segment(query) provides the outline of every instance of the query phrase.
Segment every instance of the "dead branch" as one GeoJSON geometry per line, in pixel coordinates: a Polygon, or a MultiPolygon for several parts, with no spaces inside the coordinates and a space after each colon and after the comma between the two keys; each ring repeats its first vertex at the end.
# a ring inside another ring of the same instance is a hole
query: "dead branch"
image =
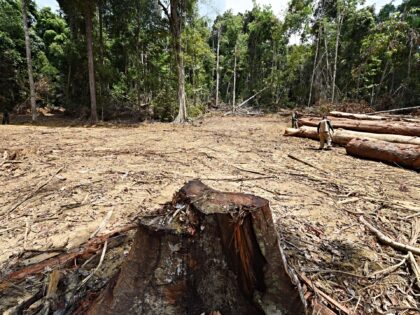
{"type": "Polygon", "coordinates": [[[295,156],[291,154],[288,154],[287,156],[292,159],[304,164],[313,168],[317,169],[317,170],[322,172],[323,173],[328,174],[327,172],[316,166],[295,156]]]}
{"type": "Polygon", "coordinates": [[[363,224],[372,232],[377,236],[377,238],[385,244],[390,246],[394,248],[395,249],[400,250],[405,252],[409,252],[409,251],[415,254],[420,255],[420,248],[415,247],[410,245],[400,243],[393,240],[389,237],[384,234],[364,219],[363,216],[360,216],[359,221],[363,224]]]}
{"type": "Polygon", "coordinates": [[[417,263],[415,258],[411,252],[409,252],[408,255],[409,260],[411,268],[414,274],[416,279],[416,283],[419,289],[420,287],[420,269],[417,263]]]}
{"type": "Polygon", "coordinates": [[[315,286],[312,281],[303,274],[299,274],[299,276],[308,286],[312,288],[313,291],[327,301],[334,306],[339,310],[340,310],[345,314],[351,314],[350,310],[337,301],[332,298],[328,295],[315,286]]]}
{"type": "Polygon", "coordinates": [[[378,276],[384,277],[385,276],[395,271],[401,266],[406,263],[407,259],[408,259],[408,255],[406,255],[399,263],[386,268],[378,271],[374,272],[367,277],[372,278],[378,278],[378,276]]]}
{"type": "MultiPolygon", "coordinates": [[[[81,247],[70,250],[66,253],[57,256],[26,267],[22,269],[13,272],[9,274],[2,280],[7,281],[18,281],[23,279],[31,275],[41,273],[45,270],[46,267],[53,268],[57,266],[62,266],[67,264],[80,257],[85,259],[95,254],[101,248],[103,243],[112,237],[118,235],[136,228],[138,224],[134,224],[125,226],[107,234],[96,237],[90,240],[81,247]]],[[[0,281],[0,286],[2,284],[0,281]]]]}

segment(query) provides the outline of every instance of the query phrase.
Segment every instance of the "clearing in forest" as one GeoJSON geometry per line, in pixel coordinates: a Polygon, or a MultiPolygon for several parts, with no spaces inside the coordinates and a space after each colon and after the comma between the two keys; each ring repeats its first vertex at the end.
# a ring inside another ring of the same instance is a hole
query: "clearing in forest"
{"type": "Polygon", "coordinates": [[[299,272],[305,272],[325,292],[351,309],[356,307],[359,314],[389,308],[420,307],[410,271],[405,267],[372,280],[368,275],[400,262],[404,254],[378,243],[376,238],[359,221],[359,214],[397,241],[409,244],[420,209],[420,183],[416,172],[375,162],[358,159],[346,155],[344,148],[336,147],[331,151],[317,151],[318,143],[311,140],[281,136],[287,126],[282,116],[248,117],[221,117],[217,114],[190,125],[149,123],[131,127],[80,127],[0,126],[0,152],[14,159],[6,163],[0,162],[0,264],[3,275],[19,260],[18,256],[28,249],[46,250],[57,248],[72,248],[86,241],[107,215],[111,215],[101,233],[123,226],[161,206],[188,180],[199,178],[207,185],[218,190],[250,193],[268,199],[290,263],[299,272]],[[290,156],[309,162],[312,166],[302,163],[290,156]],[[385,292],[386,302],[380,292],[385,292]]]}

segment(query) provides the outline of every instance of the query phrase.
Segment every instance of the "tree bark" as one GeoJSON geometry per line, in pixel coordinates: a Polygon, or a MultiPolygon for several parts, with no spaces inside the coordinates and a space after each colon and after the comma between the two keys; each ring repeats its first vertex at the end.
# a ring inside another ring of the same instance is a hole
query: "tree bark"
{"type": "Polygon", "coordinates": [[[234,55],[234,64],[233,81],[233,93],[232,106],[232,110],[235,111],[236,107],[236,77],[237,59],[237,47],[235,44],[234,55]]]}
{"type": "Polygon", "coordinates": [[[319,44],[321,33],[319,28],[317,41],[315,54],[314,58],[313,69],[311,77],[309,94],[307,107],[308,106],[309,107],[311,103],[312,98],[312,94],[314,79],[317,66],[317,62],[319,49],[319,44]]]}
{"type": "Polygon", "coordinates": [[[416,170],[420,170],[420,145],[402,144],[397,144],[379,140],[361,139],[352,139],[347,145],[346,150],[347,154],[354,156],[383,162],[393,165],[401,166],[416,170]]]}
{"type": "MultiPolygon", "coordinates": [[[[420,137],[420,124],[416,123],[407,122],[399,121],[383,121],[361,120],[355,120],[340,118],[334,118],[334,116],[331,120],[333,124],[333,127],[337,128],[374,133],[389,134],[395,134],[402,135],[420,137]]],[[[303,118],[299,120],[299,124],[306,126],[317,126],[321,118],[303,118]]]]}
{"type": "Polygon", "coordinates": [[[31,107],[32,121],[37,121],[36,100],[35,86],[34,84],[32,63],[31,48],[29,33],[28,24],[28,17],[27,13],[28,9],[28,0],[22,0],[22,12],[23,24],[25,39],[26,56],[28,72],[29,85],[30,89],[30,99],[31,107]]]}
{"type": "MultiPolygon", "coordinates": [[[[333,133],[332,138],[333,143],[341,145],[345,145],[353,139],[355,138],[372,139],[380,140],[394,143],[411,144],[416,145],[420,145],[420,137],[415,137],[399,135],[391,134],[381,134],[362,132],[352,131],[348,130],[338,129],[333,133]]],[[[319,140],[317,129],[314,127],[303,126],[298,129],[292,128],[286,128],[284,136],[292,136],[312,139],[319,140]]]]}
{"type": "Polygon", "coordinates": [[[337,111],[332,111],[329,113],[329,117],[330,116],[341,118],[345,118],[359,120],[392,120],[392,117],[378,116],[374,115],[360,114],[356,114],[343,112],[337,111]]]}
{"type": "Polygon", "coordinates": [[[172,202],[167,204],[158,216],[144,220],[140,223],[131,249],[120,271],[96,300],[87,314],[146,314],[150,315],[167,314],[208,314],[212,312],[219,312],[224,315],[240,314],[244,315],[283,314],[305,314],[305,304],[300,290],[292,282],[289,269],[282,251],[267,200],[247,194],[218,192],[196,180],[188,183],[176,194],[172,202]]]}
{"type": "Polygon", "coordinates": [[[337,21],[337,30],[335,48],[334,67],[333,69],[332,92],[331,102],[334,103],[335,97],[336,76],[337,68],[338,55],[339,39],[341,31],[341,24],[343,19],[342,14],[341,12],[338,12],[337,21]]]}
{"type": "Polygon", "coordinates": [[[220,38],[221,28],[219,27],[217,31],[217,43],[216,62],[216,93],[215,106],[218,107],[219,103],[219,93],[220,75],[220,67],[219,69],[220,61],[220,38]]]}
{"type": "Polygon", "coordinates": [[[91,107],[91,123],[94,124],[97,122],[97,114],[96,95],[95,72],[94,68],[93,47],[93,22],[92,24],[93,14],[92,12],[88,7],[85,12],[86,33],[87,49],[88,66],[89,84],[90,95],[91,107]]]}

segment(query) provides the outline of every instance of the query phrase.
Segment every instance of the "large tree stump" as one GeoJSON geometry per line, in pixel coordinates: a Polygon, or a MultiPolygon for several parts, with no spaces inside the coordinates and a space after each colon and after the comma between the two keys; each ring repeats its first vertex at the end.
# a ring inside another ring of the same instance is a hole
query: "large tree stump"
{"type": "Polygon", "coordinates": [[[119,273],[114,277],[89,310],[87,314],[145,314],[149,315],[176,314],[186,314],[197,315],[217,311],[224,315],[292,314],[296,315],[305,313],[305,306],[298,289],[292,282],[280,248],[268,201],[251,195],[235,193],[224,193],[211,189],[199,181],[190,181],[174,197],[172,203],[166,205],[158,216],[144,220],[140,224],[131,249],[119,273]]]}

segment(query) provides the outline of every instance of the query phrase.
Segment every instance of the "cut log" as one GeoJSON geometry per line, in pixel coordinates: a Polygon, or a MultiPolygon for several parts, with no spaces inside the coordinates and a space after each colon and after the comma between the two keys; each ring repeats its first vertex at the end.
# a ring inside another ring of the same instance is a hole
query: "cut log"
{"type": "Polygon", "coordinates": [[[389,118],[384,116],[380,116],[363,114],[358,114],[350,113],[335,111],[331,111],[329,114],[329,116],[341,118],[355,119],[358,120],[389,120],[389,118]]]}
{"type": "Polygon", "coordinates": [[[346,149],[347,154],[358,157],[375,160],[395,165],[402,166],[416,170],[420,170],[420,145],[402,144],[391,143],[386,141],[363,139],[353,139],[347,144],[346,149]]]}
{"type": "MultiPolygon", "coordinates": [[[[355,120],[340,118],[330,117],[334,128],[341,128],[351,130],[367,132],[373,133],[390,134],[395,134],[411,136],[420,136],[420,124],[400,121],[382,121],[360,120],[355,120]]],[[[319,118],[312,117],[310,118],[302,118],[298,120],[300,125],[316,127],[321,119],[319,118]]]]}
{"type": "MultiPolygon", "coordinates": [[[[405,136],[401,135],[389,134],[377,134],[373,133],[361,132],[354,131],[341,129],[336,129],[332,137],[333,143],[341,145],[345,145],[353,139],[355,138],[372,139],[380,140],[385,141],[396,143],[413,144],[420,145],[420,137],[405,136]]],[[[284,136],[293,136],[319,140],[316,127],[303,126],[298,129],[292,128],[286,128],[284,136]]]]}
{"type": "Polygon", "coordinates": [[[93,303],[87,314],[189,314],[193,315],[217,312],[224,315],[237,314],[305,314],[305,304],[300,290],[292,282],[288,268],[279,246],[279,240],[274,226],[268,201],[251,195],[219,192],[208,187],[199,181],[190,181],[174,197],[172,203],[166,205],[160,215],[140,222],[131,250],[120,271],[93,303]]]}

